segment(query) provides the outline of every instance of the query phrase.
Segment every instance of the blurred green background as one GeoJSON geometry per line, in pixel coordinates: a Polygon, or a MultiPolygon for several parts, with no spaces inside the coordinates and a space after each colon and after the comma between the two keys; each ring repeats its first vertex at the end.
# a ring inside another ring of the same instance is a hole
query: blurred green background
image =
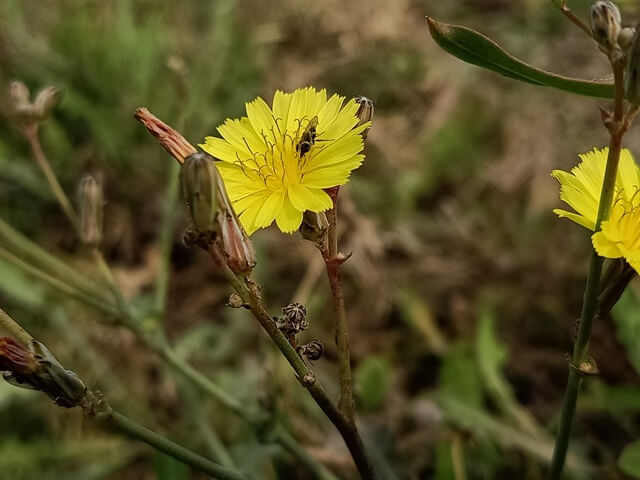
{"type": "MultiPolygon", "coordinates": [[[[143,105],[198,143],[226,118],[243,115],[244,103],[259,95],[270,101],[274,91],[312,85],[349,96],[366,95],[376,102],[376,113],[366,146],[367,161],[341,193],[342,250],[354,252],[344,271],[361,430],[385,479],[543,479],[550,455],[585,278],[590,246],[587,231],[550,213],[560,202],[550,170],[575,166],[578,154],[607,143],[595,100],[517,83],[462,63],[440,50],[427,34],[424,15],[478,29],[527,62],[556,72],[595,80],[607,76],[607,61],[588,38],[564,19],[549,1],[326,0],[322,2],[231,0],[173,2],[168,0],[1,0],[0,5],[0,89],[19,78],[34,91],[51,84],[63,89],[64,99],[41,129],[42,144],[60,181],[72,198],[83,174],[100,174],[106,190],[104,253],[139,317],[153,324],[159,317],[180,355],[250,405],[265,405],[286,423],[309,452],[343,479],[356,476],[341,438],[302,389],[250,314],[224,308],[230,290],[204,253],[183,248],[178,240],[187,223],[181,204],[170,193],[176,165],[133,118],[134,109],[143,105]],[[158,300],[156,280],[168,260],[171,272],[166,312],[158,300]]],[[[0,261],[0,305],[44,342],[67,365],[104,392],[115,406],[205,455],[219,440],[239,467],[258,478],[311,478],[278,447],[262,441],[226,409],[200,396],[176,377],[128,331],[99,324],[97,313],[61,295],[2,257],[0,261]]],[[[0,391],[0,479],[196,479],[205,477],[146,447],[99,428],[76,412],[56,408],[44,395],[1,384],[0,391]]],[[[628,454],[622,471],[615,465],[624,446],[640,437],[640,291],[634,282],[612,315],[596,322],[590,349],[602,373],[585,381],[574,430],[573,454],[566,478],[640,478],[639,460],[628,454]]],[[[97,272],[57,205],[20,132],[4,114],[0,118],[0,218],[75,268],[97,277],[97,272]]],[[[308,306],[310,327],[304,337],[321,339],[327,352],[314,366],[333,395],[337,371],[328,286],[314,245],[270,229],[254,234],[259,263],[256,273],[274,315],[294,298],[308,306]]],[[[640,13],[635,1],[619,2],[626,24],[636,24],[640,13]]],[[[637,127],[627,137],[627,146],[640,155],[637,127]]],[[[584,17],[590,2],[569,2],[584,17]]]]}

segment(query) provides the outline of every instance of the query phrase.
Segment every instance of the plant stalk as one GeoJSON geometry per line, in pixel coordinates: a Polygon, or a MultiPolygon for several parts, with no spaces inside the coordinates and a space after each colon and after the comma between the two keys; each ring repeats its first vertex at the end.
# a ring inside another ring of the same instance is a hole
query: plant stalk
{"type": "MultiPolygon", "coordinates": [[[[569,369],[569,373],[553,455],[547,480],[558,480],[561,475],[565,461],[570,438],[570,434],[583,374],[580,370],[581,364],[588,360],[587,355],[589,341],[593,319],[596,315],[600,280],[604,258],[599,256],[593,249],[585,290],[583,304],[576,339],[569,369]]],[[[608,127],[610,132],[610,144],[595,226],[595,232],[600,231],[602,222],[609,217],[612,204],[623,137],[628,125],[623,122],[624,108],[624,67],[621,62],[612,62],[614,74],[615,93],[613,123],[608,127]]]]}

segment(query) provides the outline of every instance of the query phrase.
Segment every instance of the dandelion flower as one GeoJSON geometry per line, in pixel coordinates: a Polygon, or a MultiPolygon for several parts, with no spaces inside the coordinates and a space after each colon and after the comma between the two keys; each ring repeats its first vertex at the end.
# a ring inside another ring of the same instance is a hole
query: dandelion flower
{"type": "Polygon", "coordinates": [[[206,137],[203,149],[221,161],[216,164],[225,184],[231,202],[245,230],[250,234],[275,222],[282,232],[291,233],[300,228],[304,211],[320,212],[333,208],[332,200],[324,190],[347,183],[351,172],[360,166],[364,159],[362,134],[371,123],[360,124],[356,113],[359,106],[354,99],[345,103],[345,97],[334,95],[327,99],[326,91],[308,87],[289,93],[275,92],[272,108],[260,97],[246,104],[247,116],[239,119],[228,119],[217,129],[222,138],[206,137]]]}
{"type": "MultiPolygon", "coordinates": [[[[595,226],[608,153],[608,147],[601,150],[595,149],[579,156],[581,160],[580,164],[573,168],[570,173],[560,170],[554,170],[551,175],[561,183],[560,199],[573,208],[575,212],[559,209],[552,210],[560,217],[567,218],[593,231],[595,226]]],[[[623,149],[620,155],[620,160],[614,194],[614,200],[621,198],[630,202],[640,185],[640,172],[629,150],[623,149]]]]}
{"type": "MultiPolygon", "coordinates": [[[[593,246],[600,256],[608,258],[623,258],[640,274],[640,171],[629,151],[625,149],[621,153],[610,218],[602,222],[600,230],[592,235],[593,246]]],[[[582,162],[569,173],[555,169],[552,174],[561,184],[561,199],[570,205],[577,213],[557,209],[553,211],[561,217],[566,217],[591,230],[595,230],[595,226],[600,194],[604,177],[608,149],[599,150],[595,149],[587,154],[580,155],[582,162]]]]}

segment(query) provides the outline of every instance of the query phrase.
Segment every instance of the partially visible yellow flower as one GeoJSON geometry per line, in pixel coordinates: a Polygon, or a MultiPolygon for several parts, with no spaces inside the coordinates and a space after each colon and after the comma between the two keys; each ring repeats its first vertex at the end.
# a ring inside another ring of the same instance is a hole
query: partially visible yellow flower
{"type": "MultiPolygon", "coordinates": [[[[612,206],[609,219],[602,222],[601,230],[592,235],[592,241],[595,249],[600,256],[608,258],[623,258],[640,274],[640,171],[629,151],[624,149],[621,153],[612,206]]],[[[552,171],[552,176],[559,180],[561,187],[560,197],[574,209],[576,213],[558,209],[553,210],[558,216],[568,218],[590,230],[594,230],[608,152],[607,148],[601,150],[595,150],[580,156],[582,162],[569,173],[558,170],[552,171]]]]}
{"type": "Polygon", "coordinates": [[[223,179],[231,202],[248,235],[275,222],[284,233],[294,232],[300,227],[304,211],[320,212],[330,209],[334,203],[324,189],[346,184],[352,171],[364,161],[362,133],[371,123],[360,125],[356,113],[359,106],[354,99],[345,103],[345,97],[334,95],[327,99],[326,91],[308,87],[289,93],[275,92],[272,108],[260,97],[246,104],[247,116],[239,119],[228,119],[217,129],[222,138],[206,137],[203,149],[221,161],[216,164],[223,179]]]}
{"type": "Polygon", "coordinates": [[[630,201],[620,197],[616,200],[612,208],[609,219],[603,222],[601,230],[592,236],[593,245],[599,255],[608,258],[617,258],[624,257],[627,261],[636,271],[640,273],[640,194],[633,196],[630,201]]]}
{"type": "MultiPolygon", "coordinates": [[[[590,152],[580,155],[581,163],[572,169],[571,173],[560,170],[553,170],[552,175],[561,183],[560,198],[573,208],[575,212],[559,209],[552,210],[560,217],[567,218],[591,230],[595,230],[595,226],[599,202],[604,176],[608,151],[608,147],[601,150],[594,149],[590,152]]],[[[621,153],[614,195],[614,200],[621,198],[628,202],[632,200],[640,185],[640,172],[629,150],[623,149],[621,153]]]]}

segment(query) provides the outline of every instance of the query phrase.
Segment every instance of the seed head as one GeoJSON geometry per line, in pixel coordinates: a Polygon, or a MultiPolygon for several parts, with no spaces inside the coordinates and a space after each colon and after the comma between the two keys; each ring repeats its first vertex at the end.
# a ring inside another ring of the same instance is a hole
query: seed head
{"type": "Polygon", "coordinates": [[[599,0],[592,5],[590,15],[590,25],[592,33],[596,41],[602,45],[609,48],[615,46],[621,30],[621,17],[619,9],[612,1],[604,0],[599,0]]]}

